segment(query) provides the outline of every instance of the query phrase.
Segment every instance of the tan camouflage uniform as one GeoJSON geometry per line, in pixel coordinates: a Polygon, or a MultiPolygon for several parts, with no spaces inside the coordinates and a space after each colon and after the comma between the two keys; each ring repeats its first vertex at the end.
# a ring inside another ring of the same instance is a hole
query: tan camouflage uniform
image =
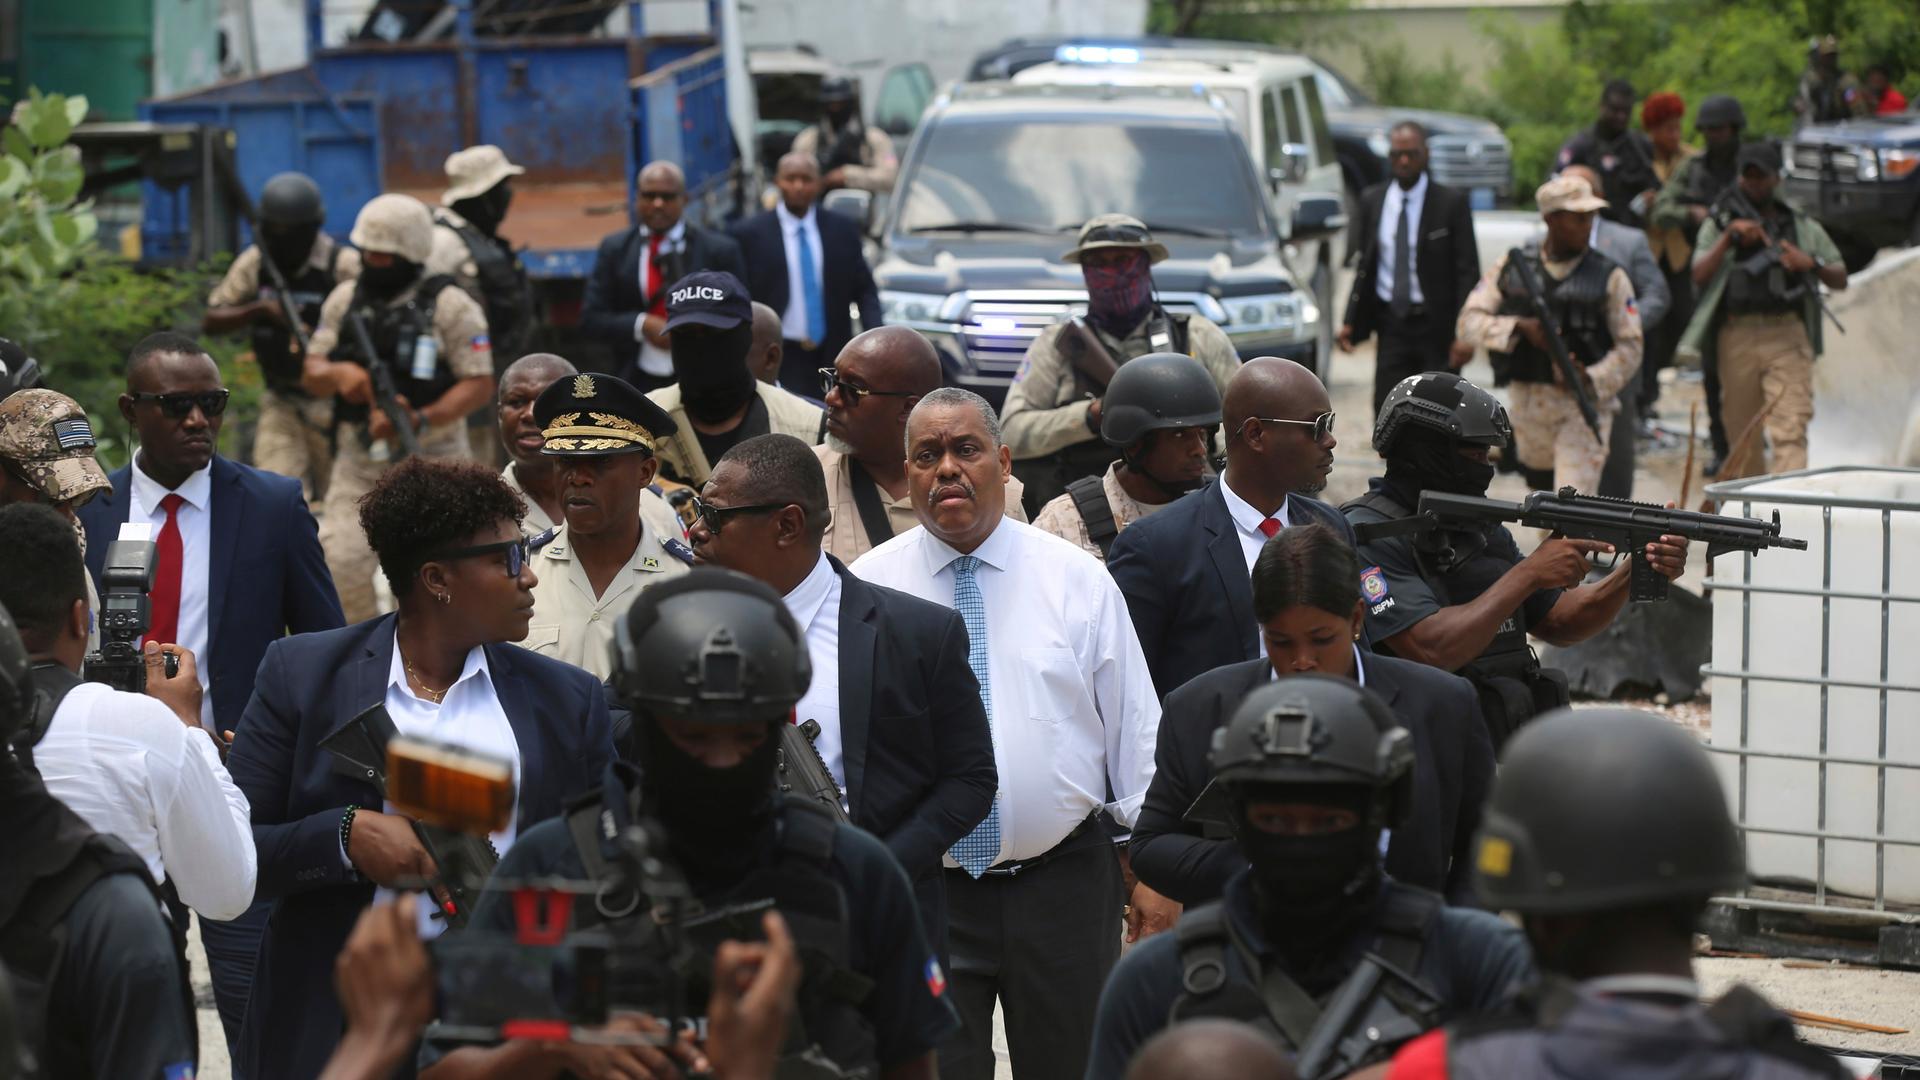
{"type": "MultiPolygon", "coordinates": [[[[861,164],[842,166],[845,187],[876,192],[891,192],[898,174],[898,160],[891,137],[876,127],[866,124],[861,150],[861,164]]],[[[789,151],[818,159],[822,140],[837,138],[822,121],[803,130],[796,135],[789,151]]]]}
{"type": "MultiPolygon", "coordinates": [[[[1057,497],[1045,505],[1032,522],[1035,527],[1074,543],[1093,556],[1104,561],[1105,556],[1092,539],[1071,492],[1057,497]]],[[[1148,504],[1137,501],[1121,486],[1118,476],[1120,464],[1115,462],[1102,477],[1102,484],[1117,530],[1123,531],[1135,521],[1164,509],[1169,503],[1148,504]]]]}
{"type": "MultiPolygon", "coordinates": [[[[73,509],[96,495],[112,493],[111,481],[93,456],[96,446],[90,422],[81,408],[74,400],[49,389],[30,389],[17,392],[0,403],[0,455],[9,470],[25,480],[71,521],[83,559],[86,551],[86,535],[73,509]]],[[[99,598],[90,574],[83,574],[89,613],[88,651],[98,650],[98,622],[99,598]]]]}

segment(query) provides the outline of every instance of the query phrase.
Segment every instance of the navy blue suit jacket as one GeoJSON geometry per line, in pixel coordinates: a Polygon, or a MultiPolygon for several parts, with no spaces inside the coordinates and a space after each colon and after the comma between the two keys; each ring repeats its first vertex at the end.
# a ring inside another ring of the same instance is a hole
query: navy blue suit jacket
{"type": "MultiPolygon", "coordinates": [[[[860,226],[850,218],[817,207],[815,220],[820,234],[826,333],[819,350],[830,362],[852,337],[850,306],[857,306],[864,329],[881,326],[877,289],[863,253],[860,226]]],[[[740,222],[733,232],[746,260],[748,290],[752,299],[771,307],[777,314],[784,312],[791,296],[785,252],[785,242],[777,211],[769,210],[740,222]]],[[[806,371],[810,380],[786,387],[796,392],[817,384],[817,377],[806,371]]]]}
{"type": "MultiPolygon", "coordinates": [[[[273,902],[237,1052],[237,1076],[302,1080],[318,1075],[339,1040],[344,1019],[333,989],[333,965],[362,909],[371,902],[375,886],[347,870],[339,845],[340,820],[348,804],[378,808],[383,801],[371,784],[335,772],[333,755],[318,748],[321,741],[366,709],[384,701],[394,648],[395,616],[388,615],[340,629],[286,639],[269,647],[229,760],[229,771],[250,804],[259,865],[256,899],[273,902]]],[[[580,669],[504,643],[484,646],[491,680],[515,736],[520,757],[519,830],[562,813],[569,798],[594,789],[613,753],[602,683],[580,669]]]]}
{"type": "MultiPolygon", "coordinates": [[[[1124,595],[1156,689],[1162,700],[1178,686],[1215,667],[1264,656],[1254,617],[1250,577],[1238,532],[1215,481],[1121,531],[1113,545],[1106,565],[1124,595]]],[[[1324,522],[1354,544],[1352,528],[1338,509],[1297,493],[1288,497],[1286,519],[1294,525],[1324,522]]]]}
{"type": "MultiPolygon", "coordinates": [[[[211,464],[208,642],[197,663],[207,673],[214,720],[220,730],[236,730],[253,688],[256,673],[269,644],[285,635],[336,629],[344,624],[344,616],[318,540],[316,523],[306,505],[299,481],[215,456],[211,464]]],[[[77,511],[87,535],[87,566],[99,588],[108,546],[128,519],[131,503],[130,466],[110,474],[114,492],[94,498],[77,511]]]]}
{"type": "Polygon", "coordinates": [[[831,562],[841,581],[838,657],[842,754],[853,823],[882,839],[911,879],[931,948],[946,956],[946,904],[941,857],[986,816],[998,784],[990,729],[976,679],[968,661],[968,638],[963,619],[954,610],[856,578],[837,559],[831,562]]]}

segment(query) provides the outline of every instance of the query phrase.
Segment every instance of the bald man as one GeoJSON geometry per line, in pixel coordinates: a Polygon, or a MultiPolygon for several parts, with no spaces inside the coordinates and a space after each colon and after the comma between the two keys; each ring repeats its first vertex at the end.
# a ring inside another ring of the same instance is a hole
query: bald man
{"type": "Polygon", "coordinates": [[[1338,510],[1311,497],[1326,487],[1336,445],[1329,394],[1311,370],[1289,360],[1269,357],[1247,361],[1230,380],[1222,402],[1227,464],[1220,478],[1118,534],[1107,563],[1121,588],[1160,696],[1210,669],[1263,656],[1252,605],[1251,568],[1264,542],[1283,527],[1320,521],[1353,542],[1352,529],[1338,510]]]}
{"type": "MultiPolygon", "coordinates": [[[[555,381],[580,374],[576,366],[565,358],[548,352],[525,355],[508,366],[500,378],[496,412],[499,435],[509,460],[503,472],[503,480],[527,502],[527,513],[521,528],[529,538],[553,530],[564,518],[558,458],[541,454],[545,439],[533,417],[533,402],[555,381]]],[[[640,516],[657,535],[677,538],[684,537],[684,527],[657,485],[643,489],[639,498],[640,516]]]]}
{"type": "MultiPolygon", "coordinates": [[[[783,348],[782,328],[780,315],[767,305],[756,301],[752,303],[752,341],[748,357],[748,366],[761,382],[779,386],[779,381],[783,348]]],[[[783,387],[812,398],[813,385],[809,384],[804,386],[783,387]]]]}
{"type": "Polygon", "coordinates": [[[817,379],[817,370],[832,363],[855,333],[849,310],[857,305],[862,330],[881,326],[878,293],[863,252],[860,222],[816,207],[822,187],[819,165],[811,155],[791,152],[779,159],[775,181],[781,197],[775,207],[743,222],[734,230],[749,268],[744,280],[751,296],[781,314],[783,357],[780,384],[793,391],[817,379]]]}
{"type": "MultiPolygon", "coordinates": [[[[814,449],[826,472],[831,520],[823,547],[847,564],[877,545],[920,524],[907,485],[904,440],[908,415],[921,397],[942,385],[941,366],[932,346],[917,331],[904,327],[880,327],[857,336],[841,351],[828,376],[816,376],[815,388],[825,387],[826,440],[814,449]]],[[[1021,499],[1024,490],[1018,478],[1008,477],[1005,516],[1026,521],[1021,499]]]]}
{"type": "Polygon", "coordinates": [[[665,326],[666,287],[695,270],[727,271],[744,280],[748,276],[739,245],[727,234],[694,226],[682,219],[687,205],[684,177],[677,164],[658,160],[641,169],[636,182],[635,226],[603,239],[586,290],[581,321],[586,336],[613,349],[615,374],[644,392],[675,382],[665,326]]]}
{"type": "Polygon", "coordinates": [[[1125,1080],[1296,1080],[1297,1074],[1279,1046],[1247,1024],[1221,1019],[1197,1019],[1161,1031],[1141,1047],[1128,1068],[1125,1080]]]}

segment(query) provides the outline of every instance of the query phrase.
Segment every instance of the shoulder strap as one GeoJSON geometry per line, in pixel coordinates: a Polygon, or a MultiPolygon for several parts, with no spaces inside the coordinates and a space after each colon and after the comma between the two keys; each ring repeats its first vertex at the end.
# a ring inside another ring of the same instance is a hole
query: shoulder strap
{"type": "Polygon", "coordinates": [[[1083,476],[1067,484],[1066,490],[1071,496],[1091,539],[1105,557],[1110,554],[1110,548],[1119,531],[1113,515],[1111,504],[1106,494],[1102,476],[1083,476]]]}
{"type": "Polygon", "coordinates": [[[863,526],[871,545],[877,547],[892,539],[893,532],[876,483],[857,459],[848,456],[846,460],[855,504],[863,526]]]}
{"type": "Polygon", "coordinates": [[[1260,998],[1270,1019],[1291,1048],[1303,1046],[1321,1015],[1319,1005],[1280,968],[1263,965],[1237,939],[1223,904],[1217,901],[1185,913],[1176,925],[1176,941],[1181,952],[1183,996],[1204,998],[1220,992],[1226,985],[1226,958],[1229,947],[1240,951],[1249,970],[1258,974],[1260,998]]]}
{"type": "Polygon", "coordinates": [[[825,808],[809,800],[788,797],[782,799],[783,818],[780,833],[780,847],[783,853],[796,856],[821,867],[828,865],[832,857],[837,822],[825,808]]]}
{"type": "Polygon", "coordinates": [[[1387,890],[1373,952],[1402,971],[1411,974],[1418,973],[1419,964],[1434,923],[1446,903],[1440,895],[1426,890],[1397,884],[1387,890]]]}
{"type": "Polygon", "coordinates": [[[65,697],[83,681],[69,670],[55,663],[41,663],[34,666],[31,673],[34,707],[27,724],[14,738],[13,747],[22,764],[29,770],[33,769],[31,750],[44,736],[65,697]]]}
{"type": "Polygon", "coordinates": [[[1411,515],[1412,510],[1404,506],[1383,489],[1373,489],[1341,505],[1342,511],[1360,508],[1371,510],[1391,519],[1403,518],[1411,515]]]}
{"type": "MultiPolygon", "coordinates": [[[[65,867],[38,882],[4,929],[0,929],[0,952],[8,968],[44,981],[51,981],[66,942],[64,921],[75,903],[97,880],[116,874],[137,875],[164,911],[164,899],[142,862],[121,840],[98,834],[88,838],[65,867]]],[[[172,934],[177,954],[182,940],[178,934],[172,934]]]]}
{"type": "Polygon", "coordinates": [[[581,858],[587,879],[602,881],[608,864],[600,845],[599,826],[601,800],[599,794],[581,799],[569,809],[566,815],[567,828],[581,858]]]}
{"type": "Polygon", "coordinates": [[[432,275],[424,279],[415,294],[420,300],[424,312],[430,316],[436,308],[438,295],[448,287],[457,287],[457,280],[453,275],[443,273],[432,275]]]}

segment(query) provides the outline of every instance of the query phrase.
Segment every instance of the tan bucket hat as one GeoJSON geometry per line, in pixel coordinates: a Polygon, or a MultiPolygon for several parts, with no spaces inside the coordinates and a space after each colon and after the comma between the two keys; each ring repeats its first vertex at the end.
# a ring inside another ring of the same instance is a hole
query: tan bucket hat
{"type": "Polygon", "coordinates": [[[1150,264],[1159,263],[1170,255],[1165,245],[1155,240],[1144,223],[1128,215],[1111,213],[1097,216],[1087,221],[1080,230],[1076,247],[1062,255],[1063,260],[1070,263],[1078,263],[1085,252],[1102,249],[1123,248],[1143,250],[1148,253],[1150,264]]]}
{"type": "Polygon", "coordinates": [[[504,179],[525,173],[525,168],[511,163],[499,147],[489,144],[481,144],[458,151],[446,158],[445,167],[449,185],[441,197],[442,205],[450,206],[459,201],[484,194],[504,179]]]}

